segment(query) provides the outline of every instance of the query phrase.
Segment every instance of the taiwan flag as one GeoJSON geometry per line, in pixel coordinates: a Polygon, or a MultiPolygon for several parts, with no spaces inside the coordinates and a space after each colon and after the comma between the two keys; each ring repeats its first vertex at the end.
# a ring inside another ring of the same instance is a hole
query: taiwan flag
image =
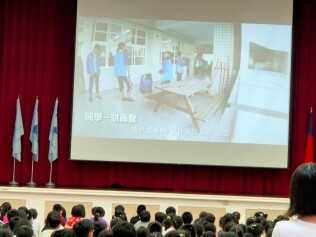
{"type": "Polygon", "coordinates": [[[313,129],[312,112],[312,107],[310,111],[310,112],[308,128],[308,132],[306,144],[305,157],[305,161],[306,163],[315,161],[314,160],[314,150],[313,133],[313,129]]]}

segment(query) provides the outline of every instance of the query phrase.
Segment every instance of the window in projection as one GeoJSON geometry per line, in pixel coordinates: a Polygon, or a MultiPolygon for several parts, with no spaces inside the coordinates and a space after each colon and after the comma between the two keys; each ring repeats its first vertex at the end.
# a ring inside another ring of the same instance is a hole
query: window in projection
{"type": "Polygon", "coordinates": [[[290,110],[292,17],[292,0],[274,0],[264,1],[244,0],[240,1],[228,0],[201,1],[198,5],[195,1],[168,1],[168,5],[162,1],[78,0],[76,47],[72,120],[71,159],[84,160],[184,164],[257,167],[271,167],[286,168],[288,163],[289,118],[290,110]]]}

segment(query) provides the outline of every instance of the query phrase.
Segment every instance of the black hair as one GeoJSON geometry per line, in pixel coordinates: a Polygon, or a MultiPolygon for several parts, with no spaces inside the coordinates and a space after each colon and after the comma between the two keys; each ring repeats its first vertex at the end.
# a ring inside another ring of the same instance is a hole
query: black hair
{"type": "Polygon", "coordinates": [[[154,222],[150,222],[148,225],[148,226],[149,233],[152,233],[157,232],[162,233],[162,227],[161,223],[160,223],[156,221],[154,222]]]}
{"type": "Polygon", "coordinates": [[[202,236],[203,237],[216,237],[216,234],[214,232],[210,231],[207,231],[203,233],[202,236]]]}
{"type": "Polygon", "coordinates": [[[194,220],[193,219],[192,213],[187,211],[188,212],[184,212],[182,215],[183,223],[186,224],[192,224],[190,223],[194,220]]]}
{"type": "Polygon", "coordinates": [[[78,205],[73,206],[71,211],[71,215],[74,217],[84,217],[85,215],[85,210],[83,205],[82,204],[78,204],[78,205]]]}
{"type": "Polygon", "coordinates": [[[175,207],[171,206],[170,205],[167,209],[166,207],[166,215],[168,215],[172,213],[176,214],[176,210],[175,207]]]}
{"type": "Polygon", "coordinates": [[[198,237],[202,236],[203,232],[204,232],[203,227],[200,223],[194,223],[194,225],[196,229],[197,235],[198,237]]]}
{"type": "Polygon", "coordinates": [[[62,206],[59,204],[54,204],[53,206],[53,210],[58,212],[62,211],[62,206]]]}
{"type": "Polygon", "coordinates": [[[135,237],[136,235],[135,227],[130,223],[126,221],[122,221],[118,223],[113,227],[113,236],[116,237],[135,237]]]}
{"type": "Polygon", "coordinates": [[[242,237],[244,233],[244,231],[242,227],[240,225],[236,224],[232,226],[229,231],[231,232],[235,232],[239,237],[242,237]]]}
{"type": "Polygon", "coordinates": [[[102,230],[98,235],[97,237],[113,237],[113,231],[111,230],[102,230]]]}
{"type": "Polygon", "coordinates": [[[204,221],[211,222],[211,223],[215,223],[215,221],[216,219],[214,214],[212,213],[207,213],[204,217],[204,221]]]}
{"type": "Polygon", "coordinates": [[[182,217],[178,216],[174,216],[172,220],[172,224],[175,229],[177,230],[183,225],[183,221],[182,217]]]}
{"type": "Polygon", "coordinates": [[[30,209],[29,210],[33,219],[36,219],[38,215],[38,213],[36,209],[32,208],[30,209]]]}
{"type": "Polygon", "coordinates": [[[261,224],[255,223],[248,225],[246,231],[247,232],[253,234],[254,237],[259,237],[263,232],[264,228],[261,224]]]}
{"type": "Polygon", "coordinates": [[[136,237],[149,237],[150,235],[149,236],[149,232],[148,228],[147,228],[143,226],[139,227],[136,231],[136,237]]]}
{"type": "Polygon", "coordinates": [[[96,221],[96,223],[99,219],[99,217],[104,217],[105,213],[105,212],[104,208],[100,207],[93,207],[91,211],[92,211],[92,215],[94,216],[94,221],[96,221]]]}
{"type": "Polygon", "coordinates": [[[163,236],[166,237],[180,237],[180,233],[178,231],[174,230],[168,232],[163,236]]]}
{"type": "Polygon", "coordinates": [[[160,222],[158,223],[162,223],[166,217],[166,214],[162,212],[156,212],[155,215],[155,221],[160,222]]]}
{"type": "Polygon", "coordinates": [[[14,216],[10,218],[9,221],[9,227],[11,231],[14,231],[16,223],[20,220],[23,219],[19,216],[14,216]]]}
{"type": "Polygon", "coordinates": [[[93,227],[94,231],[93,236],[98,236],[98,235],[101,231],[105,230],[105,225],[103,223],[96,221],[98,222],[94,222],[93,225],[93,227]]]}
{"type": "Polygon", "coordinates": [[[205,221],[205,223],[204,221],[202,225],[205,232],[206,231],[211,231],[215,233],[216,233],[216,227],[214,223],[209,222],[205,221]]]}
{"type": "Polygon", "coordinates": [[[53,232],[50,237],[76,237],[74,230],[69,228],[62,228],[64,229],[60,229],[53,232]]]}
{"type": "Polygon", "coordinates": [[[181,226],[180,229],[183,230],[187,231],[190,235],[192,237],[196,237],[197,233],[195,226],[191,224],[185,224],[181,226]]]}
{"type": "Polygon", "coordinates": [[[221,237],[239,237],[237,236],[239,235],[234,232],[223,232],[221,236],[220,234],[221,237]]]}
{"type": "Polygon", "coordinates": [[[146,210],[143,210],[140,214],[140,220],[143,222],[149,222],[151,217],[150,212],[146,210]]]}
{"type": "Polygon", "coordinates": [[[16,230],[13,232],[15,233],[17,237],[32,237],[33,235],[33,230],[31,224],[27,224],[19,225],[18,222],[15,228],[16,230]]]}
{"type": "Polygon", "coordinates": [[[295,170],[291,178],[290,204],[287,214],[289,216],[297,215],[300,216],[305,216],[316,215],[316,201],[315,203],[316,197],[316,163],[303,163],[295,170]]]}
{"type": "Polygon", "coordinates": [[[60,219],[59,213],[56,211],[52,211],[48,213],[47,218],[47,222],[52,229],[56,228],[61,224],[60,219]]]}
{"type": "Polygon", "coordinates": [[[13,237],[13,233],[10,229],[6,228],[0,228],[0,237],[13,237]]]}
{"type": "MultiPolygon", "coordinates": [[[[138,206],[137,209],[137,214],[140,215],[140,213],[144,210],[146,210],[146,206],[142,204],[138,206]]],[[[147,77],[147,74],[146,75],[147,77]]]]}
{"type": "Polygon", "coordinates": [[[115,218],[111,220],[110,223],[110,228],[112,229],[118,222],[123,221],[119,218],[115,218]]]}
{"type": "Polygon", "coordinates": [[[75,233],[76,237],[87,237],[89,234],[93,229],[93,225],[90,221],[86,219],[82,219],[82,220],[77,222],[73,225],[73,229],[75,233]]]}

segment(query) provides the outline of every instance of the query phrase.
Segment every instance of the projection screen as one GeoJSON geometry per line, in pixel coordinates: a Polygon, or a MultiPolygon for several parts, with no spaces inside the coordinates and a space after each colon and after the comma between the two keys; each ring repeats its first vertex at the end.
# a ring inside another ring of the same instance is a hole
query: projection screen
{"type": "Polygon", "coordinates": [[[293,0],[287,0],[220,0],[200,1],[184,0],[180,1],[116,0],[78,0],[73,96],[71,143],[71,159],[79,160],[179,164],[229,166],[287,168],[288,162],[289,121],[290,109],[292,27],[293,0]]]}

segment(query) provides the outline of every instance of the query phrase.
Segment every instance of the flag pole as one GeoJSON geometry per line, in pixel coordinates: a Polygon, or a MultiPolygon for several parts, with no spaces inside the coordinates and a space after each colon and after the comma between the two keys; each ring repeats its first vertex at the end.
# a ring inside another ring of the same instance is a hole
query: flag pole
{"type": "MultiPolygon", "coordinates": [[[[33,182],[33,177],[34,163],[34,157],[33,157],[32,156],[32,160],[31,175],[31,181],[28,183],[26,184],[29,186],[36,186],[36,184],[37,183],[33,182]]],[[[34,156],[34,153],[33,155],[34,156]]]]}
{"type": "Polygon", "coordinates": [[[13,175],[12,180],[9,184],[12,186],[17,186],[19,183],[15,181],[15,159],[12,160],[14,160],[13,165],[13,175]]]}
{"type": "Polygon", "coordinates": [[[54,187],[55,185],[56,184],[52,183],[52,163],[54,162],[50,162],[50,176],[48,184],[47,182],[46,185],[48,187],[54,187]]]}

